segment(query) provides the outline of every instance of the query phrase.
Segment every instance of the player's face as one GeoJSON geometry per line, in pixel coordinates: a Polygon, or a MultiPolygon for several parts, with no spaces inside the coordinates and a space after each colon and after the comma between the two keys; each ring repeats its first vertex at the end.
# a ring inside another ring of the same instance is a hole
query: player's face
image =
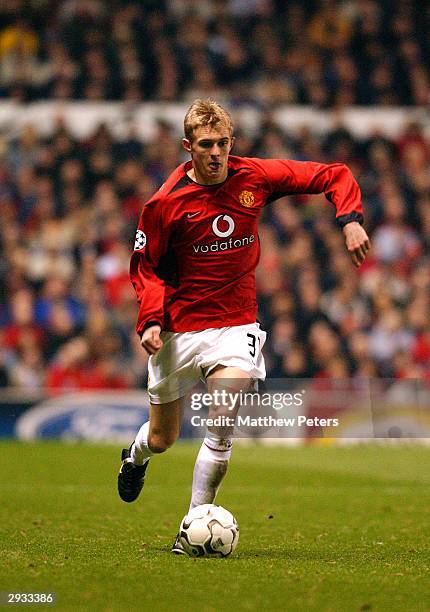
{"type": "Polygon", "coordinates": [[[190,177],[197,182],[203,184],[215,184],[224,181],[227,177],[228,168],[227,167],[228,156],[234,140],[231,136],[228,128],[220,126],[215,128],[211,126],[200,126],[194,130],[194,137],[192,141],[183,138],[183,146],[191,155],[193,167],[189,173],[190,177]]]}

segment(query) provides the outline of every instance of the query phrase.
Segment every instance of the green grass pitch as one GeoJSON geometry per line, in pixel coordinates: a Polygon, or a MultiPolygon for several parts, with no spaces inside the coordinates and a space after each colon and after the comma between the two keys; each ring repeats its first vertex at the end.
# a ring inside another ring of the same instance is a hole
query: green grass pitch
{"type": "Polygon", "coordinates": [[[240,526],[240,541],[235,554],[227,559],[193,559],[169,553],[179,522],[187,508],[194,460],[198,446],[179,443],[167,453],[152,460],[143,494],[134,504],[123,504],[116,495],[116,479],[120,449],[112,446],[64,445],[57,443],[22,444],[10,442],[0,444],[1,501],[0,508],[0,591],[57,592],[57,605],[38,609],[126,611],[131,610],[185,610],[189,611],[254,610],[393,611],[430,610],[429,564],[430,506],[430,448],[411,446],[390,446],[267,448],[260,446],[235,446],[229,472],[217,501],[235,514],[240,526]]]}

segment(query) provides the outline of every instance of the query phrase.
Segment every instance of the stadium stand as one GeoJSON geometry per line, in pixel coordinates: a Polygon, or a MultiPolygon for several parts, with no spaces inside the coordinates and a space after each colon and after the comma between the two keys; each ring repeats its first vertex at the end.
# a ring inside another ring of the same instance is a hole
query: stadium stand
{"type": "MultiPolygon", "coordinates": [[[[350,105],[425,105],[429,100],[428,10],[418,12],[417,3],[372,1],[324,2],[227,1],[114,3],[109,11],[97,0],[54,2],[13,0],[0,8],[0,96],[20,103],[52,98],[68,100],[169,101],[211,94],[235,108],[241,103],[252,104],[263,118],[256,134],[239,133],[235,154],[346,162],[362,187],[366,222],[374,247],[360,271],[353,271],[330,205],[320,196],[285,198],[267,207],[261,227],[262,257],[257,277],[262,326],[272,330],[266,350],[268,372],[271,377],[381,377],[430,379],[430,201],[429,140],[423,125],[412,120],[395,138],[375,132],[364,139],[338,123],[323,137],[303,128],[296,136],[285,132],[270,112],[281,103],[301,103],[318,107],[350,105]],[[401,73],[403,88],[394,87],[393,75],[401,73]]],[[[4,129],[0,136],[0,385],[28,389],[119,388],[145,387],[147,359],[135,333],[136,299],[128,278],[129,254],[141,205],[184,158],[177,135],[167,121],[159,121],[156,136],[146,143],[133,131],[120,138],[101,122],[88,138],[76,138],[59,119],[53,135],[46,137],[28,122],[15,137],[4,129]]]]}
{"type": "Polygon", "coordinates": [[[425,4],[403,0],[326,0],[303,2],[279,0],[167,0],[136,2],[89,0],[11,0],[0,7],[0,96],[25,101],[50,98],[87,100],[168,101],[195,99],[197,93],[239,102],[248,101],[260,106],[284,103],[311,104],[320,107],[335,105],[422,105],[428,103],[430,90],[429,69],[430,50],[427,33],[430,25],[430,10],[425,4]]]}

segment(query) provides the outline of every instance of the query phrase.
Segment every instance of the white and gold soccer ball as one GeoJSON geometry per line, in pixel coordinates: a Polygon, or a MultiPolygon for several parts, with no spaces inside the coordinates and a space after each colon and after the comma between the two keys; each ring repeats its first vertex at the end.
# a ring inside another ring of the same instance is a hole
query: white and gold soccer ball
{"type": "Polygon", "coordinates": [[[194,508],[183,518],[179,530],[179,540],[188,555],[194,557],[228,557],[235,549],[239,540],[239,528],[236,520],[232,514],[222,507],[212,504],[204,504],[194,508]]]}

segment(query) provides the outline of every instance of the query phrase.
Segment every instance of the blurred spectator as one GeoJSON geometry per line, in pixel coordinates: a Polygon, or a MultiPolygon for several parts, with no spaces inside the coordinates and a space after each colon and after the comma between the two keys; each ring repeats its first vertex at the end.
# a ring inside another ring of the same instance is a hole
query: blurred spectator
{"type": "Polygon", "coordinates": [[[21,15],[17,15],[16,20],[0,32],[0,86],[1,90],[7,91],[11,94],[21,98],[25,98],[25,93],[29,93],[37,83],[37,79],[39,64],[37,56],[39,45],[39,38],[30,25],[26,18],[21,15]]]}
{"type": "Polygon", "coordinates": [[[311,19],[309,25],[309,37],[311,44],[315,45],[320,51],[332,51],[345,48],[351,36],[352,30],[350,21],[341,4],[335,0],[321,0],[319,9],[311,19]]]}

